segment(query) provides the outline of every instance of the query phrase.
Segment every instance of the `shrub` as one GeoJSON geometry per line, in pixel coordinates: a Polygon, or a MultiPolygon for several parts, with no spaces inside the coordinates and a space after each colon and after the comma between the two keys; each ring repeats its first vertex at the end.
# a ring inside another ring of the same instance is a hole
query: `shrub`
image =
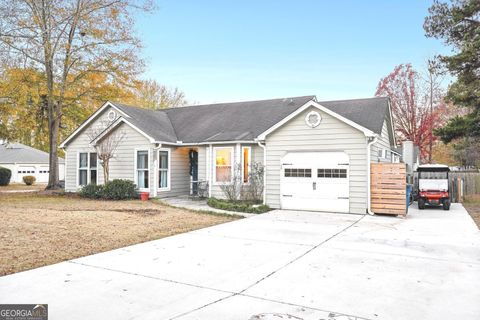
{"type": "Polygon", "coordinates": [[[80,196],[86,198],[95,199],[99,199],[103,197],[104,186],[103,185],[89,184],[81,188],[79,194],[80,196]]]}
{"type": "Polygon", "coordinates": [[[242,167],[238,164],[234,166],[233,174],[230,182],[220,184],[220,188],[224,194],[225,198],[233,202],[240,200],[262,201],[263,197],[264,181],[264,166],[258,162],[254,162],[250,168],[248,178],[249,180],[247,184],[243,183],[242,167]]]}
{"type": "Polygon", "coordinates": [[[6,186],[10,183],[11,175],[11,170],[8,169],[3,167],[0,167],[0,186],[6,186]]]}
{"type": "Polygon", "coordinates": [[[138,197],[135,184],[129,180],[120,179],[116,179],[108,182],[104,185],[89,184],[85,186],[80,190],[79,194],[81,197],[93,199],[118,200],[134,199],[138,197]]]}
{"type": "Polygon", "coordinates": [[[35,183],[36,179],[34,176],[25,176],[22,178],[24,183],[28,186],[33,185],[35,183]]]}
{"type": "Polygon", "coordinates": [[[256,206],[256,202],[248,201],[234,201],[212,198],[208,198],[207,203],[208,205],[214,208],[230,211],[249,213],[263,213],[268,211],[271,209],[266,205],[260,205],[256,206]]]}
{"type": "Polygon", "coordinates": [[[104,186],[102,199],[117,200],[133,199],[138,197],[135,184],[132,181],[124,179],[115,179],[112,181],[108,181],[104,186]]]}

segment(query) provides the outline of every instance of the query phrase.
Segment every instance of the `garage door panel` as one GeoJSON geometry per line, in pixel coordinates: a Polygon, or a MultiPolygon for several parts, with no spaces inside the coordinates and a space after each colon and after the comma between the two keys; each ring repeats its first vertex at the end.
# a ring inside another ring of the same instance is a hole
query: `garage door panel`
{"type": "Polygon", "coordinates": [[[348,155],[343,152],[295,152],[286,154],[282,159],[280,180],[281,206],[284,209],[340,212],[349,212],[349,160],[348,155]]]}

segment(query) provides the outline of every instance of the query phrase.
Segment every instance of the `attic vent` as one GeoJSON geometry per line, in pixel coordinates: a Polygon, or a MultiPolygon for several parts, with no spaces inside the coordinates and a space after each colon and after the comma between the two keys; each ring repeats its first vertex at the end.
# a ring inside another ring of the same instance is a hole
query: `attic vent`
{"type": "Polygon", "coordinates": [[[305,120],[306,124],[310,127],[313,128],[317,127],[320,123],[321,121],[321,117],[319,113],[315,111],[311,111],[306,115],[305,120]]]}
{"type": "Polygon", "coordinates": [[[112,110],[108,112],[107,117],[109,121],[114,121],[116,118],[116,112],[113,110],[112,110]]]}

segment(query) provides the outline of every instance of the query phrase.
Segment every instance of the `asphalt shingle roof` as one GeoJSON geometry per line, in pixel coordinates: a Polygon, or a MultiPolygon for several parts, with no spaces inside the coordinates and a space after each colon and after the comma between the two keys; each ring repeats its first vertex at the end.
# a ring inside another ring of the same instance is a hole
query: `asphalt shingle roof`
{"type": "Polygon", "coordinates": [[[373,97],[375,98],[356,99],[348,100],[328,101],[318,102],[322,105],[342,116],[378,134],[381,134],[384,121],[388,111],[388,97],[373,97]]]}
{"type": "MultiPolygon", "coordinates": [[[[0,146],[0,163],[6,164],[7,163],[44,163],[49,164],[49,154],[45,152],[20,143],[2,143],[0,146]]],[[[59,163],[64,163],[64,159],[59,157],[59,163]]]]}
{"type": "MultiPolygon", "coordinates": [[[[315,96],[304,96],[298,97],[266,100],[202,105],[165,109],[156,111],[129,106],[117,103],[112,103],[132,118],[127,119],[157,141],[192,143],[227,141],[240,140],[252,140],[265,131],[311,100],[316,100],[315,96]]],[[[382,97],[373,98],[318,102],[323,106],[352,121],[376,133],[381,134],[383,123],[388,111],[388,98],[382,97]]]]}

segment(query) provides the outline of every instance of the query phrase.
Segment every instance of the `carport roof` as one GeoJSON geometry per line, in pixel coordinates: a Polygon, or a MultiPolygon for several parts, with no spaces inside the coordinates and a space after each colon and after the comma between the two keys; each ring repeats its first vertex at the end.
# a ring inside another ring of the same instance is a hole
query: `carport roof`
{"type": "MultiPolygon", "coordinates": [[[[36,163],[43,164],[49,164],[49,154],[45,152],[31,147],[20,143],[2,143],[0,146],[0,163],[5,164],[21,163],[32,164],[36,163]]],[[[59,163],[64,163],[64,159],[59,157],[59,163]]]]}

